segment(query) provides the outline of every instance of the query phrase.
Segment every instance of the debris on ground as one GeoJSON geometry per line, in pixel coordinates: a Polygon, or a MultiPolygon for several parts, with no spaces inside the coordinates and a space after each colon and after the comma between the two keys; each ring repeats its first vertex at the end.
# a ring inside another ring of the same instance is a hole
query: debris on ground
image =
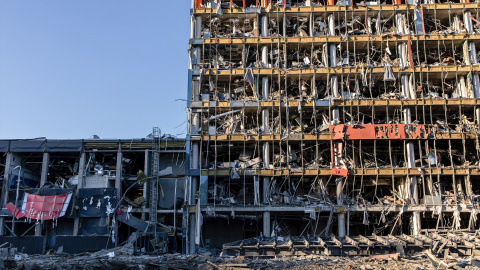
{"type": "MultiPolygon", "coordinates": [[[[47,269],[51,270],[56,269],[173,269],[201,269],[205,270],[226,269],[337,269],[360,270],[407,270],[415,269],[419,270],[438,269],[432,263],[426,252],[419,253],[413,257],[403,258],[395,254],[388,254],[377,256],[358,256],[340,257],[321,255],[313,255],[298,257],[287,256],[272,258],[248,258],[240,256],[236,257],[227,257],[204,255],[192,255],[173,254],[132,256],[119,253],[112,257],[110,252],[100,252],[75,255],[58,254],[54,255],[22,255],[19,261],[12,258],[4,259],[0,265],[0,269],[47,269]]],[[[452,269],[479,269],[467,262],[461,263],[448,263],[452,269]]]]}

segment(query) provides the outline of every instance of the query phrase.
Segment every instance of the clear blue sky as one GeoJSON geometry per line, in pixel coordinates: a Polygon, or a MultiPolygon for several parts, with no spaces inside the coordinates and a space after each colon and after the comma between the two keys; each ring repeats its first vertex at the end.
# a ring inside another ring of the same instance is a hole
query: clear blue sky
{"type": "Polygon", "coordinates": [[[14,0],[0,0],[0,139],[47,137],[52,138],[88,138],[94,134],[107,138],[141,138],[152,132],[152,127],[157,126],[165,133],[176,135],[186,130],[186,103],[176,99],[186,99],[188,63],[189,14],[190,0],[167,1],[163,0],[90,0],[75,1],[55,0],[26,1],[14,0]]]}

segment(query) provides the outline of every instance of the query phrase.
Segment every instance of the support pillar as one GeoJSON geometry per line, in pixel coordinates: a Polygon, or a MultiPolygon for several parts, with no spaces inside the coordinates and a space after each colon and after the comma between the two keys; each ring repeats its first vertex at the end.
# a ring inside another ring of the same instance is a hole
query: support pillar
{"type": "Polygon", "coordinates": [[[122,176],[123,165],[122,163],[123,155],[121,147],[121,144],[119,144],[119,148],[117,153],[116,166],[115,189],[116,187],[117,193],[117,199],[120,199],[122,194],[121,178],[122,176]]]}
{"type": "MultiPolygon", "coordinates": [[[[263,212],[263,234],[266,238],[271,236],[271,225],[270,212],[263,212]]],[[[265,107],[262,111],[262,124],[263,134],[270,134],[269,119],[269,109],[265,107]]],[[[263,168],[269,168],[270,164],[270,151],[269,142],[263,142],[263,168]]],[[[270,95],[269,77],[263,77],[262,80],[262,93],[261,91],[262,100],[268,100],[270,95]]],[[[262,201],[264,204],[268,204],[268,190],[270,183],[270,177],[263,177],[263,184],[262,201]]],[[[268,21],[268,17],[265,15],[261,17],[262,22],[261,26],[261,30],[262,37],[269,37],[268,21]]],[[[268,50],[268,46],[262,46],[262,67],[269,68],[268,50]]]]}
{"type": "MultiPolygon", "coordinates": [[[[79,163],[78,179],[77,192],[77,196],[80,189],[84,187],[84,183],[85,179],[84,180],[85,172],[85,166],[86,154],[83,152],[81,155],[79,163]]],[[[73,236],[77,236],[78,234],[80,222],[80,218],[77,216],[75,216],[74,221],[73,236]]]]}
{"type": "MultiPolygon", "coordinates": [[[[121,181],[122,177],[123,165],[122,161],[123,159],[123,155],[121,147],[121,146],[120,142],[119,144],[116,161],[116,169],[115,182],[115,186],[117,194],[117,201],[120,201],[120,199],[122,195],[122,186],[121,181]]],[[[115,237],[115,246],[118,246],[118,224],[116,221],[114,225],[115,237]]]]}
{"type": "MultiPolygon", "coordinates": [[[[343,178],[338,177],[336,181],[336,190],[337,202],[337,206],[342,206],[343,204],[343,186],[344,182],[343,178]]],[[[342,211],[338,213],[338,237],[342,240],[345,236],[345,215],[343,211],[342,211]]]]}
{"type": "MultiPolygon", "coordinates": [[[[187,254],[195,254],[197,249],[196,240],[197,222],[195,213],[191,214],[188,211],[184,214],[188,216],[184,218],[186,224],[184,224],[186,239],[185,245],[187,254]]],[[[190,175],[187,181],[186,196],[189,206],[195,206],[200,207],[200,204],[195,203],[197,199],[196,197],[199,185],[200,178],[196,171],[194,175],[190,175]]],[[[186,149],[190,149],[188,155],[190,162],[190,167],[186,169],[198,171],[200,167],[199,157],[200,153],[200,146],[199,142],[186,141],[191,145],[186,149]]],[[[199,113],[190,112],[191,117],[189,120],[188,134],[197,135],[200,127],[200,117],[199,113]]],[[[199,63],[201,62],[201,47],[197,46],[192,47],[191,64],[190,68],[198,70],[200,69],[199,63]]],[[[189,80],[193,82],[192,97],[190,97],[190,101],[200,101],[200,90],[201,82],[199,77],[190,77],[189,80]]],[[[196,39],[202,39],[202,20],[201,16],[197,16],[195,19],[194,33],[190,34],[196,39]]]]}
{"type": "MultiPolygon", "coordinates": [[[[479,76],[476,72],[472,77],[472,83],[474,95],[475,98],[480,98],[480,83],[479,76]]],[[[480,106],[477,106],[475,110],[477,124],[478,132],[480,132],[480,106]]]]}
{"type": "Polygon", "coordinates": [[[264,212],[263,215],[263,235],[266,237],[271,237],[271,223],[270,212],[264,212]]]}
{"type": "MultiPolygon", "coordinates": [[[[406,185],[407,187],[409,182],[409,191],[408,196],[411,198],[414,205],[419,205],[418,188],[417,180],[416,176],[408,176],[406,185]]],[[[413,87],[410,82],[410,75],[402,75],[401,82],[402,95],[407,98],[411,98],[411,88],[413,87]]],[[[408,168],[415,168],[416,166],[415,161],[414,146],[413,142],[409,141],[406,145],[407,149],[407,164],[408,168]]],[[[420,212],[413,212],[413,217],[412,230],[414,235],[417,235],[421,229],[420,216],[420,212]]],[[[404,110],[403,115],[405,124],[411,124],[411,110],[408,106],[404,110]]]]}
{"type": "Polygon", "coordinates": [[[190,30],[190,39],[196,38],[195,37],[196,22],[196,18],[192,15],[191,14],[190,30]]]}
{"type": "MultiPolygon", "coordinates": [[[[466,41],[467,43],[468,57],[466,54],[465,58],[466,57],[465,61],[466,65],[476,64],[477,62],[477,56],[475,44],[473,41],[466,41]]],[[[464,27],[467,33],[470,34],[474,34],[474,31],[471,17],[471,12],[467,10],[464,14],[464,27]]]]}
{"type": "MultiPolygon", "coordinates": [[[[42,187],[46,184],[48,176],[49,170],[49,162],[50,160],[49,153],[44,153],[43,155],[42,164],[41,175],[39,187],[41,188],[42,187]]],[[[42,227],[43,227],[39,220],[35,225],[35,236],[41,236],[42,232],[42,227]]]]}
{"type": "Polygon", "coordinates": [[[201,16],[197,16],[195,19],[195,31],[194,35],[195,39],[199,39],[201,38],[202,22],[202,18],[201,16]]]}
{"type": "Polygon", "coordinates": [[[269,36],[268,19],[267,15],[263,15],[261,18],[261,33],[262,37],[267,37],[269,36]]]}
{"type": "MultiPolygon", "coordinates": [[[[144,167],[144,173],[148,178],[150,175],[150,157],[149,150],[145,150],[144,167]]],[[[148,180],[147,182],[143,184],[143,196],[146,202],[150,201],[149,200],[149,185],[148,180]]],[[[145,211],[142,214],[142,220],[146,220],[146,216],[145,211]]],[[[147,207],[147,204],[144,204],[141,208],[145,210],[147,207]]]]}
{"type": "MultiPolygon", "coordinates": [[[[263,212],[263,235],[270,238],[271,232],[270,212],[263,212]]],[[[270,151],[269,142],[263,142],[263,167],[267,169],[270,165],[270,151]]],[[[268,197],[270,182],[270,177],[265,176],[263,179],[263,204],[269,204],[268,197]]],[[[269,110],[265,108],[262,112],[262,118],[264,134],[270,134],[269,125],[269,110]]],[[[264,77],[264,85],[268,85],[268,78],[264,77]]],[[[269,91],[264,88],[263,93],[264,91],[264,96],[269,91]]]]}
{"type": "MultiPolygon", "coordinates": [[[[200,69],[199,63],[200,65],[201,61],[201,47],[197,46],[195,46],[191,49],[190,56],[190,64],[189,68],[192,69],[200,69]]],[[[189,34],[192,36],[196,39],[200,39],[202,36],[202,20],[201,16],[197,16],[195,19],[195,25],[194,30],[195,32],[189,34]]],[[[193,29],[193,27],[190,28],[193,29]]]]}
{"type": "MultiPolygon", "coordinates": [[[[7,203],[8,199],[8,194],[9,186],[10,182],[11,170],[15,165],[14,164],[20,160],[15,161],[15,155],[12,153],[7,153],[6,160],[4,175],[3,186],[1,193],[1,205],[2,207],[7,203]]],[[[5,219],[4,217],[0,217],[0,235],[5,235],[5,231],[4,227],[5,219]]]]}
{"type": "MultiPolygon", "coordinates": [[[[188,250],[187,251],[188,254],[195,254],[196,252],[197,246],[195,242],[196,230],[196,214],[189,214],[189,223],[187,245],[188,250]]],[[[190,176],[189,179],[188,201],[190,206],[196,205],[196,197],[198,189],[199,176],[195,175],[196,176],[190,176]]],[[[200,147],[199,142],[191,142],[191,151],[190,156],[191,160],[190,164],[190,169],[195,170],[200,169],[199,154],[200,156],[200,147]]],[[[190,134],[196,134],[198,131],[200,123],[199,114],[194,112],[190,128],[190,134]]],[[[198,80],[194,82],[194,89],[193,100],[198,102],[199,98],[199,87],[196,85],[200,83],[198,80]]]]}
{"type": "MultiPolygon", "coordinates": [[[[344,178],[340,177],[336,177],[336,186],[337,208],[340,206],[343,206],[343,194],[344,178]]],[[[337,215],[338,223],[338,237],[342,240],[345,236],[345,215],[343,211],[339,211],[337,215]]],[[[337,67],[337,58],[336,52],[337,44],[329,44],[328,47],[329,63],[329,67],[337,67]]],[[[339,98],[339,89],[338,80],[337,76],[331,76],[330,81],[331,97],[335,99],[339,98]]],[[[335,24],[334,15],[330,14],[328,17],[328,36],[335,36],[335,24]]],[[[340,123],[340,119],[339,108],[333,108],[332,115],[331,124],[335,125],[340,123]]],[[[333,161],[333,168],[340,167],[341,161],[341,152],[338,156],[338,152],[333,161]]]]}
{"type": "Polygon", "coordinates": [[[469,11],[465,11],[464,14],[464,29],[465,29],[467,33],[472,34],[474,33],[472,20],[471,17],[471,12],[469,11]]]}

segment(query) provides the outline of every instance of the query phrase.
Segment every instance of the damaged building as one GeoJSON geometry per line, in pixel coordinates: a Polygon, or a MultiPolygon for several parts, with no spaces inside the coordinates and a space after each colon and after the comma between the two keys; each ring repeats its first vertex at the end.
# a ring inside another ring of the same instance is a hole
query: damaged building
{"type": "Polygon", "coordinates": [[[462,256],[479,255],[480,157],[479,133],[480,111],[479,47],[480,43],[480,5],[470,0],[387,0],[381,1],[325,0],[191,0],[191,32],[189,43],[188,96],[188,133],[185,140],[163,135],[157,127],[144,139],[118,140],[89,139],[85,140],[0,140],[0,176],[2,185],[0,221],[0,241],[25,253],[44,253],[50,250],[68,253],[128,247],[128,254],[156,254],[170,252],[241,256],[326,255],[375,255],[394,252],[402,255],[428,249],[435,261],[451,252],[462,256]]]}
{"type": "Polygon", "coordinates": [[[476,232],[480,189],[479,133],[480,107],[479,55],[477,49],[480,43],[479,3],[469,0],[436,1],[396,0],[372,1],[332,0],[224,0],[220,1],[192,0],[188,97],[187,175],[186,196],[190,211],[183,221],[186,253],[193,254],[203,249],[217,249],[231,255],[367,254],[380,250],[398,249],[399,245],[412,250],[433,246],[436,253],[453,248],[465,255],[471,254],[479,242],[476,232]]]}
{"type": "Polygon", "coordinates": [[[185,172],[185,139],[179,139],[168,136],[160,136],[159,128],[155,128],[152,134],[142,139],[116,140],[95,139],[83,140],[57,140],[43,139],[21,140],[0,140],[0,181],[2,185],[1,197],[3,208],[0,213],[0,239],[3,248],[14,248],[18,252],[29,254],[44,254],[50,251],[57,253],[79,253],[117,247],[129,243],[133,254],[163,253],[169,250],[181,252],[182,240],[181,234],[182,214],[186,181],[185,172]]]}

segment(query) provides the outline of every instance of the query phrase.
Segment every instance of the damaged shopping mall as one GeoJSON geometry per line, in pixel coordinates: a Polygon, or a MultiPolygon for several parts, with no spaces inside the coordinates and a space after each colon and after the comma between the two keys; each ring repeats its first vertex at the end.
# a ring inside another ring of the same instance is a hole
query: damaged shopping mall
{"type": "Polygon", "coordinates": [[[156,254],[170,252],[246,257],[307,256],[407,256],[426,250],[434,263],[441,264],[453,254],[460,258],[479,255],[480,162],[479,137],[480,103],[479,55],[476,48],[480,46],[480,5],[472,0],[387,0],[381,1],[337,0],[192,0],[188,79],[188,134],[185,140],[162,135],[157,127],[147,138],[130,140],[22,140],[0,141],[0,162],[3,166],[1,229],[0,241],[27,253],[43,253],[50,249],[71,253],[126,246],[132,254],[156,254]]]}
{"type": "Polygon", "coordinates": [[[166,135],[160,136],[159,128],[154,128],[152,133],[144,139],[114,140],[94,139],[82,140],[56,140],[44,139],[22,140],[0,140],[0,165],[2,192],[1,197],[3,208],[0,213],[1,242],[0,251],[14,248],[18,252],[29,254],[43,254],[47,252],[68,253],[78,253],[113,248],[126,243],[133,247],[131,254],[144,254],[163,253],[169,250],[181,250],[181,227],[186,178],[185,173],[185,139],[179,139],[166,135]]]}
{"type": "Polygon", "coordinates": [[[447,250],[463,255],[474,254],[479,244],[477,219],[480,187],[479,136],[480,103],[479,56],[476,49],[480,43],[479,4],[470,0],[454,1],[407,0],[363,1],[341,0],[312,1],[308,0],[244,0],[202,1],[192,1],[188,100],[189,132],[187,139],[187,197],[190,211],[186,227],[185,253],[193,254],[203,249],[220,249],[225,254],[239,256],[264,256],[320,254],[337,255],[369,255],[379,253],[420,251],[431,246],[435,256],[447,250]]]}

